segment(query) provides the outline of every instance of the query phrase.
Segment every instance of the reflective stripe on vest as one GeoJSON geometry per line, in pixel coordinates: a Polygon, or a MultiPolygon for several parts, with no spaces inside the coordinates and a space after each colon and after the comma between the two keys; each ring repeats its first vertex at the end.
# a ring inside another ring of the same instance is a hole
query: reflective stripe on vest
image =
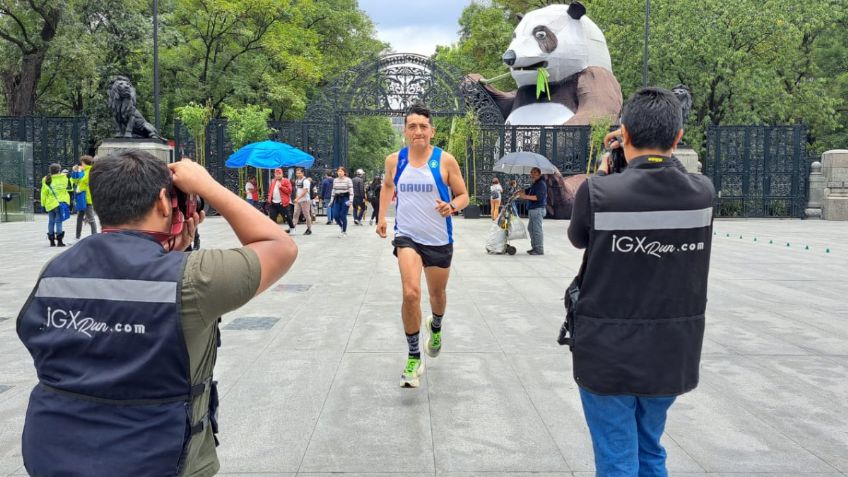
{"type": "Polygon", "coordinates": [[[191,386],[188,353],[182,331],[179,304],[179,293],[186,253],[166,253],[158,243],[143,234],[122,232],[95,235],[63,253],[47,265],[18,319],[18,335],[32,355],[40,383],[31,394],[24,428],[22,453],[27,470],[32,475],[106,476],[125,475],[130,468],[133,475],[178,475],[184,462],[184,453],[193,432],[203,428],[204,416],[192,416],[192,400],[212,390],[211,377],[199,385],[191,386]]]}

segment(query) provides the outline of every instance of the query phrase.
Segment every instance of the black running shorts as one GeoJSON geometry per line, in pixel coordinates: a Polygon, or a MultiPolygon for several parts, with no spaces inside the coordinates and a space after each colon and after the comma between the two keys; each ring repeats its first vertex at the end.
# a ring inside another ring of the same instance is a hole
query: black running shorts
{"type": "Polygon", "coordinates": [[[453,249],[453,245],[449,244],[438,246],[432,246],[415,243],[411,238],[403,236],[396,236],[392,243],[394,247],[394,255],[397,256],[397,248],[413,248],[422,259],[423,266],[428,267],[449,268],[451,265],[453,249]]]}

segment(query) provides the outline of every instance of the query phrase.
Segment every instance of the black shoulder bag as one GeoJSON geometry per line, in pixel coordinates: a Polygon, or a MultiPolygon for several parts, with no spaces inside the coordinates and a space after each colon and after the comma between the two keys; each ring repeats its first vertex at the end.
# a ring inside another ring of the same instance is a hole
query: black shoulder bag
{"type": "Polygon", "coordinates": [[[580,293],[580,289],[587,262],[588,254],[588,247],[584,254],[582,263],[578,273],[566,289],[564,299],[564,304],[566,312],[564,322],[560,328],[557,340],[559,345],[568,345],[570,350],[574,348],[574,309],[579,298],[580,293]]]}

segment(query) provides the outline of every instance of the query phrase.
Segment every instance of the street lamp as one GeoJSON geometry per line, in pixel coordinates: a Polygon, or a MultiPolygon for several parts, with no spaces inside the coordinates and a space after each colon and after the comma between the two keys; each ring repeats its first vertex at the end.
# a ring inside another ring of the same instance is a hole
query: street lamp
{"type": "Polygon", "coordinates": [[[649,52],[648,42],[649,38],[649,31],[650,9],[650,0],[646,0],[645,19],[645,23],[644,32],[645,36],[644,41],[643,66],[643,86],[646,87],[648,86],[648,74],[649,52]]]}
{"type": "Polygon", "coordinates": [[[154,105],[155,127],[157,131],[161,131],[160,124],[160,104],[158,54],[158,0],[153,0],[153,73],[154,105]]]}

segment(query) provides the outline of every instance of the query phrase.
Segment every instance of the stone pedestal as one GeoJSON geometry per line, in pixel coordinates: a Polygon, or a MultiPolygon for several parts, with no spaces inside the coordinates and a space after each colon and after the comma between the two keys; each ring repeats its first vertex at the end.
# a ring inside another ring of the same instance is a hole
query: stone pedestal
{"type": "Polygon", "coordinates": [[[701,166],[697,152],[693,149],[683,145],[674,151],[674,155],[684,166],[689,173],[701,173],[701,166]]]}
{"type": "Polygon", "coordinates": [[[808,183],[808,194],[809,198],[805,213],[806,218],[813,219],[822,219],[822,204],[824,199],[825,179],[822,169],[822,164],[817,161],[811,164],[811,171],[808,183]]]}
{"type": "Polygon", "coordinates": [[[167,163],[172,162],[172,149],[165,143],[156,139],[126,138],[110,138],[103,141],[97,150],[96,158],[104,157],[114,151],[120,149],[138,149],[149,153],[167,163]]]}
{"type": "Polygon", "coordinates": [[[834,150],[825,152],[822,156],[822,172],[825,179],[824,195],[822,205],[822,218],[826,220],[848,221],[848,150],[834,150]]]}

